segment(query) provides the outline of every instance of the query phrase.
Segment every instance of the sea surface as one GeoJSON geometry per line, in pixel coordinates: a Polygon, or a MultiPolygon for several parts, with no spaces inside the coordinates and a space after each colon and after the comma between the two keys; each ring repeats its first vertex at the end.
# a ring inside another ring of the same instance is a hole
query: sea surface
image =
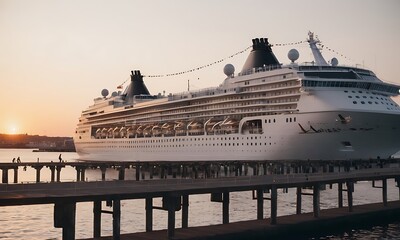
{"type": "MultiPolygon", "coordinates": [[[[0,207],[0,240],[17,239],[62,239],[62,229],[53,227],[53,204],[36,205],[0,207]]],[[[297,236],[292,239],[365,239],[369,240],[376,239],[400,239],[400,222],[371,226],[361,229],[350,229],[338,231],[332,228],[332,233],[322,235],[318,234],[314,236],[297,236]]],[[[210,194],[191,195],[189,201],[189,226],[200,226],[218,224],[222,223],[222,207],[221,203],[210,202],[210,194]]],[[[121,233],[145,232],[145,200],[123,200],[121,204],[121,233]]],[[[256,201],[252,199],[252,192],[234,192],[230,194],[230,222],[256,219],[256,201]]],[[[13,158],[20,157],[21,161],[58,161],[59,152],[32,152],[32,149],[0,149],[0,162],[11,162],[13,158]]],[[[93,237],[93,203],[78,203],[76,215],[76,239],[93,237]]],[[[382,201],[381,189],[371,187],[371,182],[359,182],[355,184],[354,205],[378,202],[382,201]]],[[[295,189],[289,189],[289,193],[278,192],[278,215],[290,215],[296,213],[296,194],[295,189]]],[[[328,188],[321,192],[321,209],[337,207],[337,187],[335,184],[332,189],[328,188]]],[[[159,210],[153,210],[153,230],[167,229],[167,212],[159,210]]],[[[19,169],[19,182],[27,183],[36,181],[35,169],[29,167],[24,171],[19,169]]],[[[102,214],[102,236],[112,236],[112,216],[108,214],[102,214]]],[[[388,180],[388,201],[399,200],[399,191],[394,181],[388,180]]],[[[61,181],[74,181],[76,174],[75,168],[67,167],[61,171],[61,181]]],[[[302,212],[312,212],[312,197],[303,196],[302,212]]],[[[87,170],[86,175],[87,180],[101,180],[101,174],[99,170],[87,170]]],[[[63,160],[68,162],[75,161],[79,158],[76,153],[62,153],[63,160]]],[[[50,170],[44,167],[41,172],[41,181],[50,181],[50,170]]],[[[108,169],[106,175],[107,180],[118,179],[118,173],[114,170],[108,169]]],[[[176,212],[176,227],[181,228],[181,212],[176,212]]],[[[264,217],[270,217],[269,204],[264,203],[264,217]]],[[[127,179],[135,179],[135,171],[127,170],[126,175],[127,179]]],[[[161,199],[154,199],[154,206],[161,206],[161,199]]],[[[9,182],[13,181],[13,171],[9,171],[9,182]]],[[[346,203],[346,194],[344,194],[344,203],[346,203]]],[[[109,209],[103,203],[103,209],[109,209]]]]}

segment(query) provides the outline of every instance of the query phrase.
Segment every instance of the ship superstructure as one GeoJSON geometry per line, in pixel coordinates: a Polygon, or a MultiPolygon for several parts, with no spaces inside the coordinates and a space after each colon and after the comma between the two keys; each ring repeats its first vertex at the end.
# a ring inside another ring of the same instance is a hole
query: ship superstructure
{"type": "Polygon", "coordinates": [[[140,71],[132,71],[131,82],[124,92],[114,93],[109,98],[107,91],[103,91],[103,97],[95,99],[94,105],[83,111],[79,121],[74,139],[76,148],[81,160],[132,161],[230,161],[293,160],[332,160],[386,158],[400,150],[400,108],[391,98],[399,94],[399,86],[382,82],[372,71],[359,68],[338,66],[336,60],[332,60],[332,66],[325,61],[317,46],[317,41],[310,32],[308,40],[315,59],[315,63],[303,65],[295,64],[299,54],[295,49],[288,52],[292,63],[284,66],[278,62],[266,38],[253,39],[253,48],[240,73],[235,75],[233,66],[229,64],[223,69],[227,77],[218,87],[167,95],[151,95],[145,85],[140,71]]]}

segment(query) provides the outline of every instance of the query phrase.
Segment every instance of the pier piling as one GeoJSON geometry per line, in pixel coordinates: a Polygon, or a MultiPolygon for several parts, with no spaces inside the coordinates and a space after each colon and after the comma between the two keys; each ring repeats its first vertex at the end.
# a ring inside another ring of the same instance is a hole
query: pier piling
{"type": "Polygon", "coordinates": [[[112,212],[113,220],[113,239],[116,240],[120,240],[120,228],[121,210],[121,201],[118,199],[114,199],[113,202],[113,214],[112,212]]]}
{"type": "Polygon", "coordinates": [[[147,197],[145,200],[145,205],[146,217],[145,221],[146,227],[145,226],[146,232],[151,232],[153,229],[153,198],[151,197],[147,197]]]}
{"type": "Polygon", "coordinates": [[[182,228],[188,228],[188,223],[189,207],[189,195],[183,195],[182,198],[182,228]]]}
{"type": "Polygon", "coordinates": [[[223,224],[225,224],[229,223],[229,192],[223,192],[223,205],[222,203],[223,207],[223,224]]]}
{"type": "Polygon", "coordinates": [[[54,208],[54,227],[58,228],[62,228],[62,239],[65,240],[75,240],[75,229],[76,207],[76,203],[74,202],[58,202],[60,203],[55,203],[54,208]]]}
{"type": "Polygon", "coordinates": [[[264,214],[263,210],[264,206],[263,189],[257,189],[257,218],[258,220],[262,220],[264,218],[264,214]]]}
{"type": "Polygon", "coordinates": [[[2,183],[8,183],[8,168],[2,168],[2,183]]]}
{"type": "Polygon", "coordinates": [[[270,216],[271,225],[273,225],[277,224],[277,199],[278,195],[277,194],[277,190],[276,186],[272,186],[271,189],[271,218],[270,216]]]}
{"type": "Polygon", "coordinates": [[[339,182],[341,183],[338,183],[338,206],[339,208],[343,208],[343,183],[339,182]]]}
{"type": "Polygon", "coordinates": [[[315,218],[318,218],[320,215],[320,184],[315,184],[313,187],[313,214],[315,218]]]}
{"type": "Polygon", "coordinates": [[[301,214],[302,206],[302,189],[301,187],[297,187],[296,194],[296,214],[301,214]]]}
{"type": "Polygon", "coordinates": [[[32,166],[35,170],[36,168],[36,182],[39,183],[40,181],[41,175],[40,177],[40,172],[43,167],[43,165],[40,165],[36,166],[32,166]]]}
{"type": "Polygon", "coordinates": [[[105,166],[100,166],[101,173],[102,179],[102,181],[105,181],[106,177],[106,173],[107,167],[105,166]]]}
{"type": "Polygon", "coordinates": [[[102,205],[102,201],[98,201],[98,200],[93,202],[93,215],[94,213],[93,222],[93,236],[94,238],[98,238],[101,237],[101,217],[102,205]]]}
{"type": "Polygon", "coordinates": [[[387,198],[387,179],[385,178],[383,179],[382,180],[382,196],[383,204],[386,208],[387,206],[387,201],[388,203],[387,198]]]}
{"type": "Polygon", "coordinates": [[[354,190],[353,191],[354,187],[354,183],[349,181],[350,182],[346,182],[347,188],[348,205],[348,208],[349,212],[353,212],[353,194],[352,194],[354,190]]]}
{"type": "Polygon", "coordinates": [[[14,183],[18,183],[18,167],[17,167],[13,169],[14,171],[14,183]]]}

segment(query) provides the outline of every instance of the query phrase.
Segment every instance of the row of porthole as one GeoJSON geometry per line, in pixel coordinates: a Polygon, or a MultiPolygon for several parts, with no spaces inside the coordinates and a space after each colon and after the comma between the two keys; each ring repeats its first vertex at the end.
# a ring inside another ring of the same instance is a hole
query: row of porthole
{"type": "MultiPolygon", "coordinates": [[[[118,142],[120,141],[103,142],[105,141],[99,142],[81,142],[81,144],[102,144],[106,143],[119,144],[134,144],[153,143],[174,142],[182,142],[203,141],[208,141],[223,140],[227,141],[232,140],[240,140],[240,137],[224,137],[218,138],[220,137],[214,138],[216,137],[212,138],[187,138],[185,141],[185,138],[169,139],[168,138],[164,139],[153,140],[135,141],[126,141],[118,142]]],[[[250,136],[252,137],[241,137],[242,140],[253,140],[262,139],[261,135],[260,137],[254,136],[250,136]]],[[[264,139],[267,139],[266,135],[265,137],[264,135],[264,139]]],[[[267,138],[271,139],[271,136],[267,138]]]]}
{"type": "MultiPolygon", "coordinates": [[[[375,99],[373,98],[380,100],[388,102],[389,100],[387,98],[377,97],[370,96],[370,99],[375,99]]],[[[361,97],[359,96],[355,96],[355,98],[359,99],[361,97]]],[[[362,98],[366,99],[368,97],[366,96],[362,96],[362,98]]],[[[349,95],[348,98],[352,98],[354,97],[349,95]]]]}
{"type": "MultiPolygon", "coordinates": [[[[195,147],[214,146],[218,147],[223,146],[240,146],[240,143],[224,143],[218,144],[220,143],[206,144],[196,144],[184,145],[186,144],[178,145],[154,145],[136,146],[138,145],[130,146],[111,146],[113,145],[105,146],[101,146],[101,148],[167,148],[186,147],[195,147]]],[[[254,143],[246,143],[247,146],[257,146],[262,146],[262,143],[256,143],[255,141],[254,145],[252,144],[254,143]]],[[[264,146],[266,146],[269,144],[265,143],[264,142],[264,146]]],[[[241,143],[242,146],[245,146],[244,143],[241,143]]],[[[271,146],[272,144],[270,141],[269,145],[271,146]]],[[[92,146],[92,148],[96,148],[96,146],[92,146]]],[[[273,143],[274,145],[277,143],[273,143]]]]}
{"type": "MultiPolygon", "coordinates": [[[[390,105],[395,107],[399,107],[398,106],[391,103],[390,105]]],[[[364,101],[359,102],[362,104],[366,104],[366,102],[364,101]]],[[[353,104],[357,104],[358,102],[357,101],[353,101],[353,104]]],[[[373,102],[369,101],[368,102],[369,104],[373,104],[373,102]]],[[[391,108],[386,108],[389,110],[394,110],[391,108]]],[[[379,103],[375,101],[374,103],[376,104],[380,104],[379,103]]],[[[385,103],[382,102],[381,102],[384,106],[385,103]]],[[[389,103],[386,103],[387,106],[388,104],[389,106],[389,103]]]]}

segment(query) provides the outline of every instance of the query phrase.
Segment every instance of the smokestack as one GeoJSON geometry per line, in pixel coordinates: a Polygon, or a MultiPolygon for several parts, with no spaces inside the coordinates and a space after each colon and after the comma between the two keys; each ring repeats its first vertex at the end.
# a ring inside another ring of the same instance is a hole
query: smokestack
{"type": "Polygon", "coordinates": [[[252,39],[253,44],[253,48],[248,57],[242,69],[242,73],[245,72],[250,69],[257,68],[265,66],[274,65],[274,66],[279,65],[279,63],[277,59],[273,53],[270,45],[267,38],[255,38],[257,39],[252,39]]]}

